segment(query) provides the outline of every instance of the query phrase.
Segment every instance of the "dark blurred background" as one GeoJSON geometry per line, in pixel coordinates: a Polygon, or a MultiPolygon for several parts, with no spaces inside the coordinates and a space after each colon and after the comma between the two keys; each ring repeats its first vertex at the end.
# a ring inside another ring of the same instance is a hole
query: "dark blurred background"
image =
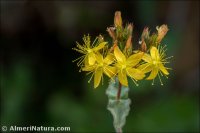
{"type": "Polygon", "coordinates": [[[142,31],[145,26],[149,26],[152,32],[156,31],[156,25],[167,24],[170,30],[162,42],[168,46],[167,54],[175,56],[171,60],[169,67],[173,68],[168,79],[162,78],[165,86],[161,86],[157,78],[156,85],[152,86],[150,81],[142,81],[138,88],[130,81],[130,91],[129,96],[132,100],[131,109],[124,128],[125,132],[199,132],[199,1],[138,1],[134,2],[96,1],[35,1],[27,0],[11,1],[1,0],[1,36],[0,40],[1,48],[0,70],[1,80],[1,126],[17,125],[22,126],[36,125],[41,126],[70,126],[72,132],[102,132],[114,131],[112,123],[113,121],[110,112],[106,109],[107,99],[105,92],[108,83],[108,79],[104,79],[104,85],[100,85],[95,91],[92,84],[87,83],[90,77],[78,72],[79,68],[72,61],[81,55],[72,50],[76,41],[82,42],[83,34],[90,34],[93,38],[101,33],[106,38],[109,38],[105,28],[113,25],[114,12],[118,10],[122,12],[122,16],[124,23],[133,22],[134,26],[134,45],[137,46],[142,31]]]}

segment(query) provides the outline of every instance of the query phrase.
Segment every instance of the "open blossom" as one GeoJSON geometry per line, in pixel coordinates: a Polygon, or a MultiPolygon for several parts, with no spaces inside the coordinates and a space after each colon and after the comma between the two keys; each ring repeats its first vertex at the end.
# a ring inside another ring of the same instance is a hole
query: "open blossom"
{"type": "Polygon", "coordinates": [[[93,79],[94,88],[96,88],[102,83],[103,85],[103,79],[105,75],[111,80],[108,87],[106,91],[106,96],[107,94],[109,99],[107,108],[113,116],[114,120],[113,124],[117,133],[122,133],[122,127],[125,125],[126,117],[129,113],[131,100],[128,98],[129,84],[129,78],[138,86],[138,81],[144,79],[148,80],[152,80],[152,86],[156,77],[159,77],[162,86],[161,76],[167,77],[169,74],[168,70],[172,69],[165,66],[168,62],[168,59],[172,57],[166,57],[166,45],[163,47],[161,43],[162,39],[164,38],[168,31],[167,25],[156,26],[157,33],[150,34],[150,31],[148,27],[145,27],[139,39],[134,37],[133,27],[134,27],[132,23],[123,23],[120,11],[116,11],[114,18],[114,25],[107,27],[107,31],[110,38],[108,42],[104,41],[103,36],[99,36],[91,43],[89,35],[83,37],[84,44],[77,43],[76,48],[72,48],[83,55],[75,60],[79,60],[77,64],[80,68],[79,72],[83,71],[91,75],[91,76],[88,82],[89,84],[93,79]],[[138,46],[134,43],[139,40],[138,46]],[[147,78],[145,77],[147,74],[147,78]]]}
{"type": "Polygon", "coordinates": [[[76,48],[73,48],[73,49],[82,54],[84,55],[78,58],[79,62],[76,64],[79,66],[83,64],[84,63],[92,65],[95,63],[96,59],[95,53],[104,48],[104,46],[108,43],[106,42],[102,42],[98,44],[96,40],[97,40],[97,37],[91,45],[90,37],[89,34],[88,36],[84,36],[83,39],[84,43],[82,45],[77,42],[76,48]]]}
{"type": "Polygon", "coordinates": [[[165,65],[170,62],[166,60],[172,57],[166,57],[166,53],[165,47],[162,46],[161,42],[169,30],[167,25],[164,24],[156,27],[157,33],[150,34],[149,26],[144,28],[139,40],[139,44],[140,44],[139,49],[134,49],[138,47],[135,45],[133,40],[138,40],[133,37],[133,27],[134,27],[132,23],[127,23],[124,27],[122,21],[121,12],[116,10],[114,18],[114,25],[107,27],[107,31],[112,41],[108,44],[101,35],[97,37],[92,43],[89,35],[83,37],[83,44],[78,43],[73,49],[84,55],[73,61],[79,60],[77,64],[81,71],[92,73],[91,79],[90,77],[89,83],[94,76],[94,88],[98,87],[103,78],[104,74],[111,79],[118,79],[120,84],[124,86],[128,86],[128,77],[130,77],[137,86],[137,81],[145,78],[145,74],[150,72],[146,79],[149,80],[154,80],[158,76],[160,80],[161,84],[163,84],[161,80],[160,76],[165,76],[169,75],[168,69],[165,65]]]}
{"type": "Polygon", "coordinates": [[[149,76],[145,79],[150,80],[155,79],[158,74],[160,81],[162,86],[162,81],[161,81],[159,73],[162,77],[163,73],[165,75],[169,75],[169,73],[167,69],[170,69],[166,67],[163,65],[170,62],[167,62],[167,58],[168,59],[171,57],[165,58],[165,52],[164,48],[158,50],[157,48],[153,46],[150,50],[150,55],[148,54],[144,54],[144,56],[142,58],[146,63],[143,64],[138,67],[140,70],[146,73],[149,72],[151,72],[149,76]],[[160,73],[158,72],[162,72],[160,73]]]}
{"type": "Polygon", "coordinates": [[[87,71],[92,72],[92,76],[89,81],[89,83],[92,78],[94,75],[94,88],[98,87],[100,82],[103,77],[103,73],[107,75],[110,79],[111,78],[116,74],[116,70],[117,70],[115,67],[111,66],[110,65],[114,62],[115,58],[113,54],[109,53],[104,59],[103,57],[100,53],[96,53],[95,56],[96,60],[95,64],[91,65],[87,65],[82,68],[82,71],[87,71]]]}
{"type": "Polygon", "coordinates": [[[127,76],[131,77],[131,78],[134,82],[134,84],[135,82],[137,86],[138,85],[135,81],[143,79],[145,75],[144,74],[142,71],[136,68],[133,68],[140,62],[141,58],[142,60],[143,52],[140,52],[132,55],[128,57],[125,56],[121,51],[117,45],[114,49],[114,54],[116,58],[117,62],[115,65],[117,67],[118,71],[118,78],[121,84],[125,86],[128,86],[128,83],[127,76]]]}

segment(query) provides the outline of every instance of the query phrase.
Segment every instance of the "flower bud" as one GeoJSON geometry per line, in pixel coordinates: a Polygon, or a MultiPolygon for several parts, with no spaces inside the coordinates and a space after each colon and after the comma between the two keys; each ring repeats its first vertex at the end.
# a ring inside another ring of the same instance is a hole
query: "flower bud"
{"type": "Polygon", "coordinates": [[[115,27],[122,27],[122,23],[121,12],[120,11],[116,11],[115,13],[114,22],[115,27]]]}
{"type": "Polygon", "coordinates": [[[108,26],[107,31],[113,40],[115,40],[116,39],[114,29],[113,27],[109,27],[108,26]]]}
{"type": "Polygon", "coordinates": [[[131,48],[132,50],[132,36],[130,35],[127,40],[126,43],[125,49],[127,49],[131,48]]]}
{"type": "Polygon", "coordinates": [[[168,31],[169,30],[167,25],[164,24],[159,27],[157,26],[156,28],[158,32],[157,42],[160,43],[161,41],[167,33],[168,31]]]}
{"type": "Polygon", "coordinates": [[[144,52],[148,51],[147,50],[147,47],[145,42],[143,38],[142,40],[141,47],[141,51],[144,52]]]}
{"type": "Polygon", "coordinates": [[[129,32],[131,36],[132,34],[133,28],[133,24],[131,22],[130,24],[128,24],[127,29],[129,32]]]}
{"type": "Polygon", "coordinates": [[[141,38],[144,39],[148,39],[149,37],[149,28],[147,27],[146,26],[143,30],[143,32],[141,38]]]}

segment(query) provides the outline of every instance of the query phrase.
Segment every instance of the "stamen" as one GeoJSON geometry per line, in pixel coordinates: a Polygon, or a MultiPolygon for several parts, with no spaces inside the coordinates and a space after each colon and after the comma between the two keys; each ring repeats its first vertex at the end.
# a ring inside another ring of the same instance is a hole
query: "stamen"
{"type": "Polygon", "coordinates": [[[167,49],[166,50],[166,46],[165,44],[162,48],[160,45],[160,50],[159,51],[161,59],[163,59],[165,57],[165,53],[167,49]]]}
{"type": "Polygon", "coordinates": [[[139,86],[139,83],[138,85],[134,78],[131,77],[132,81],[134,82],[136,86],[139,86]]]}
{"type": "Polygon", "coordinates": [[[88,82],[89,83],[90,83],[92,78],[93,78],[94,74],[94,72],[93,72],[88,82]]]}
{"type": "Polygon", "coordinates": [[[166,67],[165,66],[166,69],[173,70],[172,68],[166,67]]]}
{"type": "Polygon", "coordinates": [[[159,72],[162,77],[163,75],[161,71],[160,70],[159,72]]]}
{"type": "Polygon", "coordinates": [[[78,61],[77,65],[78,67],[82,65],[85,59],[85,58],[86,57],[82,58],[78,61]]]}
{"type": "Polygon", "coordinates": [[[88,75],[94,72],[95,71],[89,71],[91,72],[87,72],[86,75],[88,75]]]}
{"type": "Polygon", "coordinates": [[[109,71],[110,73],[114,74],[115,77],[117,75],[105,67],[104,68],[104,69],[109,71]]]}
{"type": "Polygon", "coordinates": [[[152,85],[154,85],[154,80],[153,78],[152,85]]]}
{"type": "Polygon", "coordinates": [[[167,61],[161,61],[161,63],[167,64],[165,63],[171,63],[167,61]]]}
{"type": "Polygon", "coordinates": [[[116,82],[114,76],[109,79],[113,80],[111,81],[115,83],[116,82]]]}
{"type": "Polygon", "coordinates": [[[98,38],[99,37],[96,37],[91,46],[94,47],[96,42],[98,38]]]}
{"type": "Polygon", "coordinates": [[[82,55],[82,56],[74,60],[71,61],[74,62],[80,59],[81,58],[82,58],[86,55],[82,55]]]}
{"type": "Polygon", "coordinates": [[[160,77],[160,76],[159,72],[158,75],[161,85],[163,85],[162,81],[160,77]]]}
{"type": "Polygon", "coordinates": [[[144,70],[152,64],[148,64],[147,66],[142,69],[143,70],[144,70]]]}
{"type": "Polygon", "coordinates": [[[167,75],[163,75],[167,78],[168,80],[168,76],[167,75]]]}
{"type": "Polygon", "coordinates": [[[165,60],[166,60],[174,57],[175,56],[170,56],[164,59],[165,60]]]}
{"type": "Polygon", "coordinates": [[[75,48],[72,49],[80,53],[85,54],[86,54],[83,50],[75,48]]]}

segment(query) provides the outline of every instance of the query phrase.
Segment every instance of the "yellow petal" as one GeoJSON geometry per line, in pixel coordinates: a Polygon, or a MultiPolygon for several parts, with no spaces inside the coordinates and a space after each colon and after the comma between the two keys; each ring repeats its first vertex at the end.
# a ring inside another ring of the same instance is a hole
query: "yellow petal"
{"type": "Polygon", "coordinates": [[[96,59],[95,54],[92,52],[88,54],[88,61],[89,65],[93,65],[95,63],[96,59]]]}
{"type": "Polygon", "coordinates": [[[150,55],[145,53],[142,58],[143,60],[149,63],[153,60],[152,59],[150,55]]]}
{"type": "Polygon", "coordinates": [[[98,87],[99,84],[101,80],[102,74],[103,72],[101,68],[98,69],[97,68],[94,74],[94,88],[98,87]]]}
{"type": "Polygon", "coordinates": [[[148,78],[145,79],[150,80],[151,80],[155,78],[156,77],[158,73],[158,69],[156,68],[154,68],[151,72],[148,78]]]}
{"type": "Polygon", "coordinates": [[[128,83],[126,73],[125,71],[119,71],[118,76],[120,83],[125,86],[128,86],[128,83]]]}
{"type": "Polygon", "coordinates": [[[82,71],[93,71],[96,67],[96,65],[88,65],[90,66],[86,66],[82,68],[82,71]]]}
{"type": "Polygon", "coordinates": [[[142,58],[144,54],[143,52],[139,52],[139,53],[134,54],[130,56],[127,60],[127,65],[131,67],[132,67],[138,64],[142,58]]]}
{"type": "Polygon", "coordinates": [[[113,63],[115,59],[115,56],[112,54],[110,53],[105,57],[104,62],[104,63],[108,65],[113,63]]]}
{"type": "Polygon", "coordinates": [[[97,46],[91,49],[96,52],[97,51],[103,48],[104,48],[104,47],[107,43],[108,42],[103,42],[101,43],[97,46]]]}
{"type": "Polygon", "coordinates": [[[163,65],[164,64],[159,64],[159,69],[166,75],[170,74],[169,73],[163,65]]]}
{"type": "Polygon", "coordinates": [[[145,75],[141,70],[133,68],[127,68],[127,72],[128,76],[129,76],[137,80],[140,80],[144,78],[145,76],[145,75]]]}
{"type": "Polygon", "coordinates": [[[152,69],[152,65],[150,63],[147,63],[143,64],[136,68],[138,69],[145,73],[150,72],[152,69]]]}
{"type": "Polygon", "coordinates": [[[87,66],[89,65],[89,61],[88,56],[85,56],[84,60],[82,61],[84,61],[84,65],[87,66]]]}
{"type": "Polygon", "coordinates": [[[110,66],[106,66],[105,68],[104,66],[104,72],[107,76],[111,78],[112,77],[115,75],[116,75],[117,71],[117,68],[115,67],[110,66]]]}
{"type": "Polygon", "coordinates": [[[125,62],[126,61],[126,57],[125,56],[121,51],[117,45],[114,49],[114,54],[116,58],[119,62],[125,62]]]}
{"type": "Polygon", "coordinates": [[[156,47],[152,46],[150,50],[150,53],[153,60],[160,60],[159,52],[158,51],[156,47]]]}
{"type": "Polygon", "coordinates": [[[98,62],[99,63],[103,63],[103,57],[98,51],[95,55],[97,63],[98,62]]]}

